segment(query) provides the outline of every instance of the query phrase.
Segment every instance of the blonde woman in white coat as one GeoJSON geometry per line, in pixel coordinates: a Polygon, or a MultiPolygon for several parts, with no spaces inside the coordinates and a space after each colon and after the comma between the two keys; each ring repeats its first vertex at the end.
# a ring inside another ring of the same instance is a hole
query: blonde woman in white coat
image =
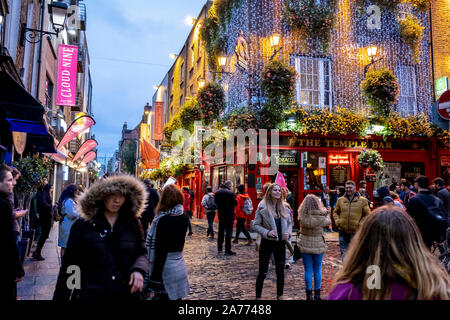
{"type": "Polygon", "coordinates": [[[270,258],[274,254],[277,279],[277,299],[282,300],[284,285],[284,272],[286,253],[285,241],[289,239],[292,231],[292,220],[289,213],[282,200],[282,193],[280,185],[276,184],[271,184],[268,189],[256,212],[254,222],[252,226],[252,230],[260,234],[262,238],[259,250],[259,271],[256,283],[256,299],[260,299],[262,294],[263,285],[268,269],[270,258]]]}
{"type": "Polygon", "coordinates": [[[297,243],[301,253],[305,271],[305,281],[307,300],[312,300],[312,277],[314,272],[314,300],[321,300],[320,296],[321,282],[321,269],[323,256],[327,248],[324,236],[323,228],[330,225],[331,221],[329,216],[329,212],[323,205],[321,201],[317,196],[310,194],[303,201],[298,211],[298,217],[300,228],[297,243]]]}

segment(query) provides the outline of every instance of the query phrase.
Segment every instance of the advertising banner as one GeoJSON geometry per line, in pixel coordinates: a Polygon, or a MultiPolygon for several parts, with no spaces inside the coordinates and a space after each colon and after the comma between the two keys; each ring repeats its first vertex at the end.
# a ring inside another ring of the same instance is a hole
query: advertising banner
{"type": "Polygon", "coordinates": [[[85,115],[75,119],[66,132],[63,138],[58,145],[57,149],[61,151],[62,151],[62,147],[64,146],[77,136],[85,131],[95,124],[95,122],[92,117],[85,115]]]}
{"type": "Polygon", "coordinates": [[[63,45],[59,45],[58,68],[57,98],[56,104],[60,106],[76,106],[77,84],[77,70],[78,50],[78,46],[63,45]]]}
{"type": "Polygon", "coordinates": [[[84,157],[81,162],[81,164],[87,164],[91,161],[97,158],[97,153],[95,151],[91,151],[87,153],[84,157]]]}
{"type": "Polygon", "coordinates": [[[155,109],[154,128],[154,140],[159,140],[159,141],[163,140],[163,102],[155,102],[155,109]]]}
{"type": "Polygon", "coordinates": [[[77,161],[78,159],[93,149],[98,146],[98,145],[97,141],[93,139],[88,139],[90,140],[87,140],[83,143],[78,151],[74,157],[72,161],[73,162],[77,161]]]}

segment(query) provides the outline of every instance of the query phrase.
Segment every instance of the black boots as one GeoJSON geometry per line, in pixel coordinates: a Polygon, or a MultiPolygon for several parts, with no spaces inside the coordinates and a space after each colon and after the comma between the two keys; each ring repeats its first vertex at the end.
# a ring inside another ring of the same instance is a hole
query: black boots
{"type": "Polygon", "coordinates": [[[306,288],[306,296],[307,300],[313,300],[312,290],[307,290],[306,288]]]}
{"type": "Polygon", "coordinates": [[[320,293],[320,289],[318,290],[314,290],[314,300],[321,300],[320,293]]]}

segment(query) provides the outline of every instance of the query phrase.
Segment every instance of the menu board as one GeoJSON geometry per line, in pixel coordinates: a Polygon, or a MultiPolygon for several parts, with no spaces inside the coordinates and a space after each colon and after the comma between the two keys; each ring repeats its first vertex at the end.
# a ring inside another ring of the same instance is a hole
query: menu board
{"type": "Polygon", "coordinates": [[[333,168],[332,168],[331,172],[334,182],[341,185],[341,184],[345,184],[347,176],[347,169],[341,166],[337,166],[333,168]]]}

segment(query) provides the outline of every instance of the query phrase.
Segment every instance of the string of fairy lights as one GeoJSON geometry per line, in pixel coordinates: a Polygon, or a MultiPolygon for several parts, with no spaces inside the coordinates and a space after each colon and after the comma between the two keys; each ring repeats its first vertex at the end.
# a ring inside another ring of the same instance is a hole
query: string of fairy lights
{"type": "Polygon", "coordinates": [[[360,112],[367,112],[367,105],[361,93],[360,84],[364,77],[364,66],[370,62],[365,49],[370,46],[377,46],[378,50],[377,56],[383,59],[373,65],[372,69],[387,67],[402,79],[407,76],[401,72],[409,72],[415,91],[417,112],[430,113],[431,91],[429,55],[429,21],[428,12],[417,13],[413,11],[411,5],[406,3],[400,4],[396,12],[381,8],[381,29],[368,30],[367,24],[370,14],[365,10],[377,1],[365,1],[362,11],[358,10],[356,0],[338,0],[335,24],[331,32],[330,52],[321,52],[321,47],[314,40],[302,38],[294,31],[290,31],[283,21],[284,0],[243,0],[241,6],[234,10],[232,17],[225,29],[227,35],[226,52],[229,59],[225,70],[230,73],[219,75],[220,81],[225,90],[228,104],[231,109],[250,104],[258,105],[258,98],[261,94],[260,89],[260,74],[273,52],[267,39],[275,32],[281,35],[281,50],[276,57],[293,66],[293,58],[297,56],[328,59],[331,61],[332,73],[333,105],[354,109],[360,112]],[[424,32],[420,47],[420,63],[415,63],[412,58],[411,48],[402,43],[398,29],[398,18],[413,14],[420,19],[424,32]],[[243,36],[247,41],[249,53],[248,70],[236,66],[237,61],[235,49],[238,36],[243,36]],[[407,68],[398,68],[403,65],[407,68]]]}

